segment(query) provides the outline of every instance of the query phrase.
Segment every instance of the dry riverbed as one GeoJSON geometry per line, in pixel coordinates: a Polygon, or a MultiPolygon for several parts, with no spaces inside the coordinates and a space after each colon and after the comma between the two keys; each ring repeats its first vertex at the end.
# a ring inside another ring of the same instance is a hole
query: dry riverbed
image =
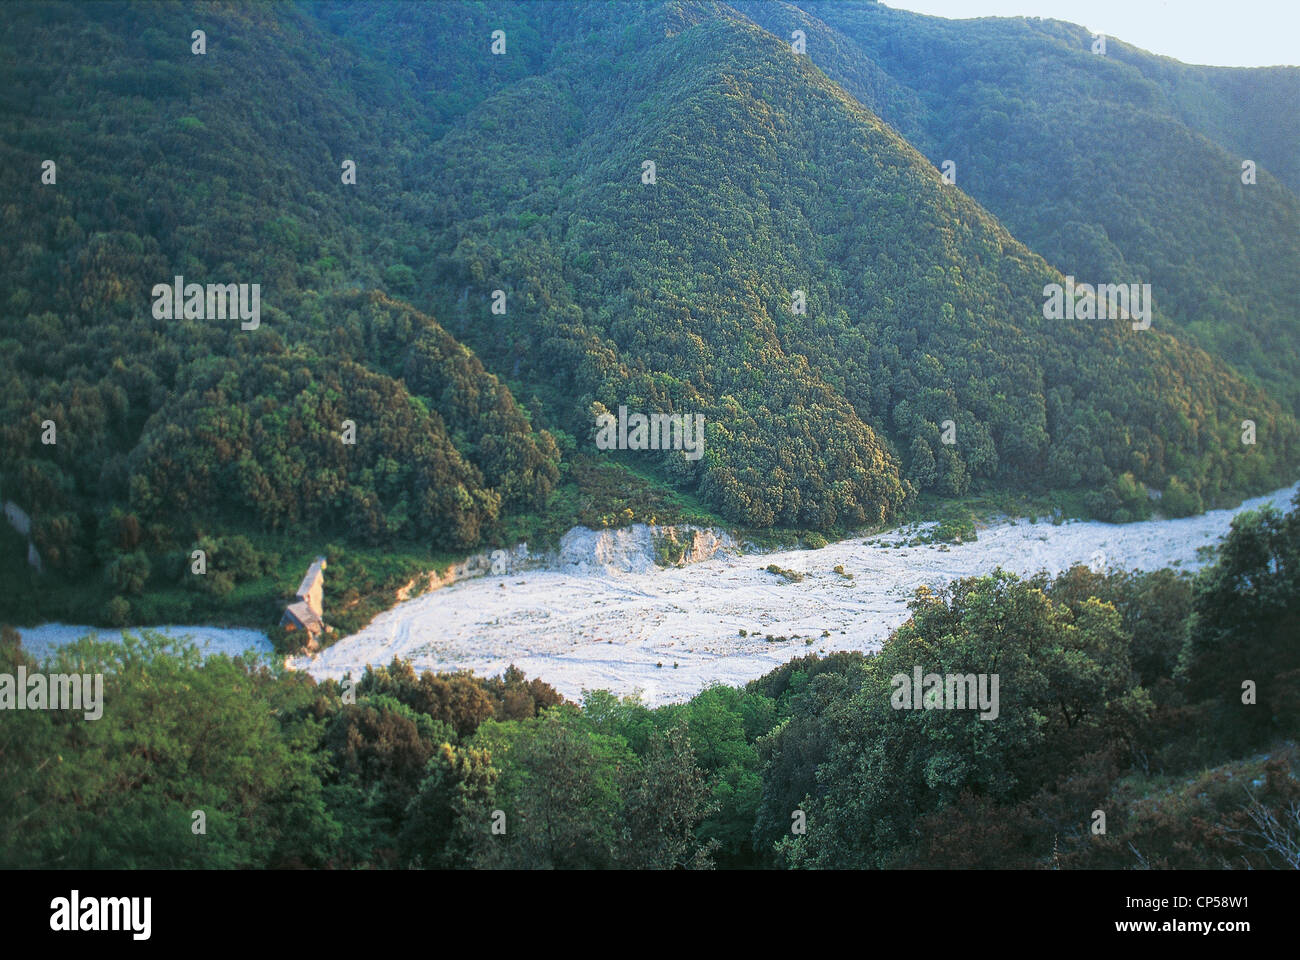
{"type": "MultiPolygon", "coordinates": [[[[1233,513],[1270,504],[1285,510],[1298,489],[1294,486],[1248,501],[1235,511],[1214,511],[1198,517],[1117,525],[1078,521],[1058,525],[1024,520],[995,523],[980,530],[978,542],[894,547],[911,536],[896,531],[838,542],[821,549],[742,555],[724,550],[680,568],[655,569],[648,539],[619,532],[574,531],[554,567],[471,578],[397,604],[360,632],[340,640],[316,656],[290,658],[289,664],[319,677],[359,676],[367,664],[386,664],[395,656],[411,660],[418,670],[471,669],[483,676],[499,673],[512,663],[575,699],[587,688],[640,694],[650,705],[684,699],[713,683],[742,684],[801,654],[874,649],[907,617],[906,602],[916,588],[1003,568],[1025,576],[1043,569],[1055,573],[1079,563],[1130,569],[1198,569],[1205,563],[1197,548],[1214,544],[1227,531],[1233,513]],[[798,583],[767,571],[769,564],[804,576],[798,583]]],[[[165,627],[173,635],[193,634],[212,652],[270,651],[264,636],[255,631],[196,627],[165,627]]],[[[24,644],[37,655],[87,632],[88,628],[49,624],[22,630],[24,644]]]]}

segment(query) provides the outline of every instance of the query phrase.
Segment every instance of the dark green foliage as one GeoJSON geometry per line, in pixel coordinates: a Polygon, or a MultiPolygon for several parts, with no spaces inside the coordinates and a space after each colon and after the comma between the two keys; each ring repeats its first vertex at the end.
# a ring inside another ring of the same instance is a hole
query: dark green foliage
{"type": "MultiPolygon", "coordinates": [[[[700,507],[740,525],[832,529],[882,522],[920,490],[952,498],[983,487],[1086,490],[1099,517],[1134,520],[1151,509],[1143,488],[1166,492],[1175,515],[1281,482],[1296,461],[1296,423],[1261,391],[1183,341],[1190,337],[1284,396],[1296,354],[1279,327],[1294,266],[1292,200],[1265,174],[1253,213],[1186,189],[1218,162],[1198,146],[1170,170],[1187,139],[1162,120],[1163,137],[1127,137],[1164,176],[1134,179],[1116,151],[1070,153],[1065,180],[1042,138],[1074,101],[1137,123],[1175,101],[1196,129],[1225,131],[1270,162],[1286,153],[1249,118],[1234,126],[1221,106],[1251,101],[1248,78],[1206,79],[1213,109],[1191,110],[1179,75],[1118,44],[1112,60],[1065,54],[1075,35],[1063,27],[973,26],[1009,53],[982,61],[928,19],[903,43],[861,37],[860,24],[913,25],[898,11],[814,9],[830,27],[776,5],[743,9],[777,36],[727,6],[575,4],[367,4],[213,8],[206,57],[189,53],[187,13],[167,5],[13,5],[1,43],[6,54],[0,253],[7,298],[0,304],[1,488],[30,512],[52,587],[94,579],[99,592],[13,600],[28,618],[49,605],[136,620],[151,613],[219,615],[261,624],[277,616],[267,571],[217,570],[196,596],[168,595],[164,560],[205,534],[288,532],[357,545],[404,542],[458,551],[574,521],[611,525],[700,507]],[[1113,276],[1149,253],[1160,312],[1154,330],[1136,333],[1120,322],[1044,323],[1041,286],[1061,279],[964,194],[967,189],[1059,266],[1113,276]],[[591,438],[592,409],[703,413],[706,455],[651,454],[603,476],[591,438]],[[180,273],[189,281],[262,283],[263,325],[152,318],[150,289],[180,273]],[[961,191],[940,184],[930,163],[876,114],[934,153],[952,128],[975,133],[975,150],[1016,149],[1016,164],[962,160],[961,191]],[[997,111],[990,71],[1038,43],[1070,67],[1049,84],[1018,66],[1008,82],[1031,110],[997,111]],[[790,56],[787,17],[814,28],[811,63],[790,56]],[[1180,195],[1142,194],[1141,224],[1114,222],[1150,182],[1180,195]],[[979,80],[917,78],[915,58],[979,80]],[[1113,186],[1126,200],[1094,210],[1072,191],[1108,197],[1113,186]],[[507,30],[510,56],[486,54],[491,29],[507,30]],[[1223,253],[1226,221],[1252,262],[1223,253]],[[38,183],[42,159],[60,162],[57,186],[38,183]],[[1171,218],[1192,207],[1212,212],[1192,229],[1171,218]],[[1239,443],[1241,419],[1257,421],[1261,443],[1239,443]],[[92,100],[100,121],[59,121],[92,100]],[[340,183],[341,160],[358,161],[358,184],[340,183]],[[1112,246],[1073,249],[1103,227],[1112,246]],[[44,419],[57,422],[58,444],[38,442],[44,419]],[[659,164],[656,184],[640,183],[643,159],[659,164]],[[357,423],[357,446],[339,441],[344,419],[357,423]],[[508,295],[505,315],[488,310],[492,290],[508,295]],[[791,313],[793,291],[807,294],[807,314],[791,313]]],[[[1291,74],[1258,75],[1276,99],[1291,74]]]]}
{"type": "Polygon", "coordinates": [[[711,799],[708,779],[704,770],[698,766],[687,732],[678,727],[652,739],[641,766],[631,774],[624,789],[625,802],[621,817],[623,826],[617,856],[620,866],[638,869],[709,869],[712,865],[711,856],[719,844],[716,839],[700,840],[696,835],[696,827],[718,809],[717,802],[711,799]]]}
{"type": "MultiPolygon", "coordinates": [[[[463,552],[582,521],[597,527],[709,513],[739,525],[827,531],[881,523],[925,499],[1064,491],[1104,520],[1187,515],[1295,479],[1300,411],[1296,71],[1189,68],[1123,45],[1095,58],[1080,27],[1049,21],[950,23],[864,3],[359,3],[205,7],[209,54],[190,54],[191,13],[181,5],[9,3],[0,40],[0,494],[26,509],[47,574],[27,569],[24,538],[0,523],[0,620],[72,615],[78,622],[273,622],[312,555],[328,554],[326,620],[354,631],[441,550],[463,552]],[[598,453],[591,415],[618,408],[705,415],[705,455],[598,453]],[[1088,282],[1152,282],[1155,323],[1043,320],[1042,289],[1066,272],[1088,282]],[[263,324],[153,318],[150,289],[179,274],[191,282],[260,282],[263,324]],[[810,58],[794,58],[786,38],[796,24],[809,33],[810,58]],[[510,56],[487,55],[492,29],[506,30],[510,56]],[[940,183],[934,165],[956,159],[957,187],[940,183]],[[1259,183],[1240,183],[1242,158],[1259,160],[1259,183]],[[40,162],[53,158],[58,185],[39,183],[40,162]],[[357,184],[339,182],[342,160],[358,162],[357,184]],[[1242,421],[1257,423],[1259,443],[1241,443],[1242,421]]],[[[498,678],[422,673],[401,662],[368,670],[355,689],[145,639],[67,647],[54,664],[106,674],[104,719],[28,710],[0,716],[0,865],[32,867],[709,867],[1296,866],[1263,825],[1294,808],[1300,522],[1295,511],[1239,517],[1216,562],[1192,582],[1171,572],[980,577],[922,593],[880,654],[800,658],[742,689],[717,687],[658,710],[594,691],[579,709],[514,667],[498,678]],[[891,677],[913,667],[1001,675],[1001,716],[891,708],[891,677]],[[1110,811],[1108,835],[1087,829],[1096,808],[1110,811]],[[808,814],[808,834],[792,835],[792,812],[808,814]]],[[[930,538],[969,540],[974,520],[961,502],[930,538]]],[[[33,665],[8,629],[0,640],[0,672],[33,665]]]]}
{"type": "MultiPolygon", "coordinates": [[[[212,657],[201,663],[196,654],[158,636],[145,636],[120,647],[84,640],[59,652],[48,672],[104,673],[102,716],[92,721],[73,711],[4,711],[0,727],[0,860],[6,867],[235,868],[325,864],[341,832],[325,803],[319,778],[325,763],[315,751],[320,725],[300,712],[312,695],[312,680],[303,676],[276,677],[239,659],[212,657]],[[205,814],[206,834],[192,832],[195,810],[205,814]]],[[[38,670],[7,628],[0,646],[0,673],[13,674],[19,664],[38,670]]]]}
{"type": "Polygon", "coordinates": [[[881,654],[849,674],[822,674],[793,697],[786,720],[760,741],[765,785],[754,835],[792,865],[928,867],[1294,867],[1294,738],[1300,731],[1300,706],[1293,693],[1297,677],[1295,552],[1297,509],[1284,516],[1269,511],[1239,518],[1220,549],[1219,560],[1193,581],[1170,571],[1095,574],[1083,567],[1026,581],[999,575],[959,583],[939,594],[919,591],[911,619],[890,638],[881,654]],[[984,722],[967,712],[891,710],[889,676],[915,664],[936,672],[997,671],[1001,677],[1000,718],[984,722]],[[790,835],[790,812],[808,812],[808,835],[790,835]],[[1093,810],[1107,814],[1107,834],[1091,832],[1093,810]],[[1256,680],[1256,703],[1243,703],[1244,679],[1256,680]]]}
{"type": "Polygon", "coordinates": [[[470,745],[485,750],[502,771],[496,785],[496,801],[504,815],[505,834],[491,834],[491,810],[480,809],[478,821],[486,865],[519,869],[596,868],[614,865],[622,800],[619,789],[621,768],[635,761],[624,740],[586,730],[575,712],[559,706],[545,712],[533,721],[489,721],[479,728],[470,745]]]}
{"type": "Polygon", "coordinates": [[[1300,70],[1294,67],[1258,69],[1195,66],[1152,55],[1110,36],[1105,57],[1092,54],[1092,35],[1081,26],[1038,17],[953,20],[922,16],[870,2],[812,0],[800,4],[739,3],[738,7],[783,37],[796,21],[809,33],[809,58],[911,140],[936,165],[955,160],[958,186],[998,217],[1021,240],[1059,269],[1085,282],[1151,282],[1156,305],[1155,325],[1172,331],[1266,385],[1293,413],[1300,408],[1300,355],[1295,336],[1300,297],[1294,279],[1300,269],[1300,172],[1295,104],[1300,96],[1300,70]],[[1258,163],[1256,184],[1241,181],[1243,159],[1258,163]]]}
{"type": "Polygon", "coordinates": [[[428,765],[427,777],[407,808],[398,841],[401,858],[407,866],[431,869],[449,869],[474,865],[481,842],[481,831],[477,829],[484,812],[492,809],[497,773],[486,750],[462,749],[443,742],[428,765]]]}
{"type": "Polygon", "coordinates": [[[1096,598],[1115,607],[1120,616],[1123,629],[1130,638],[1130,657],[1138,678],[1144,687],[1151,689],[1162,679],[1167,680],[1174,676],[1185,639],[1185,627],[1192,611],[1193,590],[1190,578],[1167,569],[1146,573],[1118,572],[1094,573],[1082,565],[1070,568],[1052,581],[1042,576],[1036,579],[1054,602],[1067,604],[1076,613],[1089,598],[1096,598]]]}
{"type": "MultiPolygon", "coordinates": [[[[1095,574],[1083,567],[1023,580],[1002,572],[916,593],[910,618],[874,657],[851,652],[798,658],[741,689],[714,686],[686,702],[650,710],[631,698],[590,691],[580,710],[516,669],[486,681],[467,674],[418,674],[402,660],[367,672],[357,686],[269,672],[222,656],[206,660],[154,637],[116,648],[86,641],[64,650],[54,665],[106,673],[104,719],[90,722],[60,711],[5,711],[0,734],[0,857],[9,866],[248,866],[597,868],[812,867],[1294,867],[1295,737],[1300,734],[1295,584],[1298,505],[1289,514],[1248,514],[1235,523],[1216,562],[1193,581],[1172,572],[1095,574]],[[893,676],[918,665],[926,672],[999,674],[999,717],[983,721],[974,710],[895,710],[893,676]],[[206,811],[208,834],[190,834],[190,812],[206,811]],[[1256,703],[1243,702],[1241,680],[1256,680],[1256,703]],[[1089,829],[1098,809],[1108,815],[1105,835],[1089,829]],[[807,817],[807,834],[791,833],[800,812],[807,817]]],[[[31,663],[8,628],[0,639],[0,673],[31,663]]]]}
{"type": "Polygon", "coordinates": [[[1189,697],[1213,702],[1216,722],[1228,731],[1241,731],[1251,742],[1293,729],[1300,720],[1300,503],[1299,499],[1285,516],[1271,509],[1237,516],[1220,550],[1218,563],[1206,569],[1196,581],[1193,617],[1180,669],[1187,680],[1189,697]],[[1246,680],[1254,685],[1254,705],[1244,704],[1246,680]]]}
{"type": "Polygon", "coordinates": [[[1050,602],[1036,587],[1004,574],[960,582],[938,595],[918,590],[911,619],[892,636],[879,656],[867,660],[861,685],[852,696],[829,705],[823,716],[834,743],[816,771],[817,786],[808,816],[808,835],[782,840],[783,853],[796,865],[889,867],[914,842],[914,820],[956,801],[964,792],[987,797],[999,803],[1014,803],[1030,795],[1033,786],[1060,770],[1060,760],[1044,763],[1044,758],[1079,740],[1083,730],[1101,723],[1107,707],[1140,718],[1144,701],[1131,678],[1127,651],[1115,609],[1091,599],[1075,614],[1050,602]],[[925,673],[996,674],[1000,676],[1000,712],[995,720],[984,720],[974,710],[898,710],[892,702],[891,677],[898,673],[910,678],[915,665],[925,673]]]}
{"type": "MultiPolygon", "coordinates": [[[[768,432],[767,411],[810,406],[797,395],[805,374],[854,406],[839,429],[848,433],[859,420],[906,451],[910,480],[950,496],[964,494],[972,482],[1105,488],[1093,506],[1109,519],[1142,516],[1130,494],[1144,483],[1161,490],[1171,472],[1189,469],[1210,498],[1294,461],[1294,425],[1275,406],[1249,389],[1239,395],[1228,370],[1159,337],[1135,337],[1120,324],[1043,324],[1041,286],[1060,275],[1041,275],[962,195],[942,189],[912,150],[785,54],[789,48],[719,9],[686,6],[637,9],[622,27],[655,37],[627,71],[610,76],[588,70],[565,42],[565,18],[559,16],[544,72],[531,84],[527,119],[490,158],[478,147],[521,112],[507,87],[484,99],[464,135],[449,134],[439,146],[439,175],[456,186],[432,216],[457,242],[448,262],[457,277],[433,284],[433,294],[458,295],[459,328],[495,364],[524,372],[542,365],[534,344],[547,343],[546,379],[581,396],[565,426],[581,438],[590,430],[587,398],[608,409],[627,399],[655,409],[701,409],[719,428],[710,453],[694,467],[702,495],[728,518],[756,525],[862,523],[860,506],[841,504],[833,451],[818,439],[819,417],[800,427],[788,416],[761,449],[749,441],[768,432]],[[1242,407],[1264,406],[1282,445],[1269,453],[1239,446],[1236,433],[1242,407]],[[552,195],[575,230],[517,231],[518,211],[541,210],[552,195]],[[473,299],[496,287],[512,291],[511,319],[489,316],[473,299]],[[689,79],[664,80],[656,58],[670,55],[703,62],[689,79]],[[716,130],[748,130],[755,114],[779,116],[782,136],[753,130],[729,145],[716,130]],[[917,238],[905,262],[881,248],[884,236],[917,238]],[[653,187],[639,183],[640,161],[653,154],[662,173],[653,187]],[[929,236],[949,237],[939,269],[931,266],[929,236]],[[808,317],[790,314],[790,291],[808,292],[808,317]],[[594,177],[581,177],[574,158],[605,157],[594,177]],[[681,261],[694,264],[698,279],[686,286],[672,272],[681,261]],[[940,444],[940,424],[951,417],[957,427],[957,445],[940,444]],[[1196,397],[1233,393],[1212,415],[1196,397]],[[718,371],[707,385],[691,367],[702,360],[718,371]],[[576,125],[572,103],[592,104],[586,125],[576,125]],[[656,83],[671,86],[671,104],[645,92],[656,83]],[[794,473],[815,461],[820,479],[806,483],[794,473]],[[530,190],[493,172],[505,163],[530,190]],[[871,210],[867,224],[847,218],[846,210],[871,210]],[[738,401],[717,410],[709,398],[723,394],[738,401]],[[562,126],[564,150],[551,148],[562,126]],[[725,76],[737,92],[717,89],[725,76]],[[621,222],[621,236],[601,224],[621,222]]],[[[574,4],[565,11],[584,27],[601,29],[600,8],[574,4]]],[[[671,477],[690,467],[669,456],[665,468],[671,477]]],[[[610,30],[605,45],[622,49],[610,30]]]]}
{"type": "Polygon", "coordinates": [[[340,781],[354,788],[358,796],[363,796],[367,807],[391,831],[397,829],[437,743],[446,736],[445,728],[436,725],[428,717],[387,698],[378,697],[341,707],[327,728],[323,744],[330,753],[340,781]]]}
{"type": "MultiPolygon", "coordinates": [[[[278,617],[277,603],[251,604],[239,584],[258,580],[249,568],[218,565],[206,579],[189,581],[205,598],[164,596],[176,565],[166,560],[215,528],[324,534],[360,544],[401,539],[458,549],[483,544],[502,516],[543,507],[557,479],[558,454],[548,434],[535,432],[507,389],[432,320],[367,289],[412,291],[413,270],[420,253],[414,230],[392,228],[387,209],[401,176],[400,159],[387,151],[353,151],[347,144],[394,142],[375,114],[406,117],[407,137],[425,131],[411,100],[344,49],[299,8],[212,10],[207,56],[190,54],[190,18],[181,8],[71,4],[61,7],[20,6],[0,40],[15,71],[3,87],[9,125],[0,139],[6,197],[0,330],[5,459],[0,468],[0,490],[31,513],[50,588],[87,580],[100,565],[105,588],[149,600],[124,612],[117,598],[61,592],[56,611],[93,621],[112,600],[115,619],[184,618],[187,601],[202,616],[263,624],[278,617]],[[260,282],[263,325],[247,333],[235,321],[155,320],[151,310],[151,288],[179,273],[192,282],[260,282]],[[106,530],[129,508],[140,544],[99,550],[106,530]],[[89,96],[104,124],[26,123],[67,113],[89,96]],[[363,175],[351,194],[340,184],[338,148],[360,163],[363,175]],[[59,163],[56,186],[26,176],[48,157],[59,163]],[[58,444],[41,445],[39,423],[57,423],[58,444]],[[357,423],[357,446],[340,443],[343,419],[357,423]],[[333,55],[308,54],[334,44],[333,55]]],[[[53,601],[20,595],[11,599],[27,620],[53,601]]],[[[287,584],[269,584],[258,586],[277,600],[287,584]]]]}
{"type": "Polygon", "coordinates": [[[1171,477],[1160,501],[1160,509],[1168,516],[1173,518],[1188,516],[1202,512],[1204,505],[1201,495],[1192,487],[1186,484],[1177,477],[1171,477]]]}

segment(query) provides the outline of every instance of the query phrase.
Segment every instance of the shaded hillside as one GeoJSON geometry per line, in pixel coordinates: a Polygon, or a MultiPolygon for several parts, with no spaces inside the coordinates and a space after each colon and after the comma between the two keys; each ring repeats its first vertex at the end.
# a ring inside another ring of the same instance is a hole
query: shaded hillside
{"type": "Polygon", "coordinates": [[[558,451],[548,434],[535,432],[506,387],[431,319],[367,289],[406,290],[421,251],[399,214],[402,172],[391,121],[400,115],[404,137],[428,138],[413,101],[374,64],[351,55],[294,7],[200,7],[209,52],[191,53],[192,14],[177,7],[39,5],[14,8],[1,37],[12,82],[5,85],[3,271],[3,491],[35,515],[34,538],[51,570],[82,576],[123,549],[183,546],[205,523],[253,523],[263,529],[460,548],[477,545],[505,513],[542,507],[557,478],[558,451]],[[155,317],[151,290],[180,274],[187,283],[260,283],[261,325],[245,331],[237,320],[155,317]],[[116,509],[130,510],[141,533],[122,539],[99,521],[116,509]],[[342,160],[355,158],[361,172],[354,186],[341,181],[342,160]],[[44,158],[57,162],[56,183],[39,182],[44,158]],[[42,421],[56,423],[56,443],[42,444],[42,421]],[[356,445],[343,443],[345,420],[356,424],[356,445]]]}
{"type": "Polygon", "coordinates": [[[810,3],[736,3],[737,7],[782,36],[798,26],[810,32],[809,58],[899,129],[910,133],[932,162],[956,161],[957,184],[997,216],[1016,236],[1062,271],[1088,282],[1150,282],[1161,313],[1184,336],[1264,385],[1294,411],[1300,407],[1300,295],[1293,278],[1300,273],[1300,183],[1295,160],[1300,139],[1295,107],[1300,98],[1300,68],[1236,69],[1191,66],[1150,54],[1108,37],[1106,57],[1091,53],[1092,36],[1082,27],[1058,21],[1020,18],[952,21],[897,11],[870,2],[810,3]],[[880,81],[864,84],[861,77],[869,62],[924,105],[920,109],[901,92],[879,96],[880,81]],[[1242,160],[1255,160],[1257,183],[1242,184],[1242,160]]]}

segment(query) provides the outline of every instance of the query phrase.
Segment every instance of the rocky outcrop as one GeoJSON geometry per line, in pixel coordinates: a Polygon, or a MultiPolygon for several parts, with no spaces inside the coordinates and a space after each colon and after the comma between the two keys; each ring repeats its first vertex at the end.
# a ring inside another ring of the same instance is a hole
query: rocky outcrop
{"type": "Polygon", "coordinates": [[[501,549],[475,554],[461,562],[420,574],[397,590],[395,596],[399,601],[467,579],[488,575],[506,576],[530,569],[559,568],[594,574],[649,573],[661,567],[685,565],[707,560],[720,551],[735,552],[739,550],[737,542],[725,531],[688,525],[656,525],[636,524],[625,528],[594,530],[580,526],[570,529],[561,539],[558,550],[533,553],[524,542],[509,550],[501,549]]]}
{"type": "Polygon", "coordinates": [[[487,575],[508,575],[523,569],[545,565],[547,558],[530,554],[526,543],[521,543],[511,550],[500,549],[472,555],[462,562],[426,572],[412,579],[395,593],[398,601],[406,600],[411,596],[447,586],[460,580],[487,575]]]}
{"type": "Polygon", "coordinates": [[[567,532],[561,540],[557,565],[593,573],[649,573],[659,567],[689,564],[708,559],[721,550],[733,551],[739,548],[733,538],[724,531],[687,525],[661,526],[637,524],[624,528],[600,530],[576,527],[567,532]]]}

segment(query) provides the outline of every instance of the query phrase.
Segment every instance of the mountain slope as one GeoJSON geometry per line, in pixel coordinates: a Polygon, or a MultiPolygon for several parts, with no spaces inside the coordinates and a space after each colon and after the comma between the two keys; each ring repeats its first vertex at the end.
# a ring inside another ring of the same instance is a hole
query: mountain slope
{"type": "Polygon", "coordinates": [[[617,70],[602,70],[579,58],[488,99],[432,151],[433,176],[450,188],[424,213],[442,234],[433,247],[452,253],[426,272],[432,298],[459,304],[449,323],[498,367],[554,380],[558,396],[578,395],[565,429],[579,432],[589,402],[701,408],[710,422],[709,451],[697,467],[701,489],[729,515],[751,522],[820,523],[833,516],[856,517],[857,502],[830,500],[815,478],[836,473],[837,447],[821,430],[844,431],[855,419],[889,440],[915,485],[960,494],[973,477],[1013,484],[1108,486],[1127,471],[1162,489],[1176,473],[1199,488],[1211,461],[1244,469],[1257,450],[1238,460],[1240,408],[1261,409],[1285,447],[1289,430],[1270,401],[1236,385],[1226,368],[1154,331],[1133,332],[1125,323],[1049,326],[1042,318],[1042,287],[1060,280],[958,191],[948,189],[915,151],[780,41],[720,5],[676,5],[620,20],[619,31],[638,30],[648,41],[617,70]],[[815,414],[802,426],[789,412],[814,405],[812,390],[828,387],[854,407],[824,428],[815,414]],[[518,293],[507,320],[492,318],[479,305],[493,287],[518,293]],[[799,288],[809,295],[807,316],[791,314],[791,296],[799,288]],[[658,164],[654,186],[639,181],[643,161],[658,164]],[[940,443],[941,423],[956,423],[957,444],[940,443]],[[812,490],[800,468],[815,463],[812,490]]]}
{"type": "Polygon", "coordinates": [[[431,319],[356,290],[405,287],[419,248],[391,208],[400,202],[401,155],[384,148],[398,115],[408,138],[428,135],[410,98],[294,8],[209,7],[203,11],[209,52],[191,53],[192,16],[178,7],[15,5],[0,37],[13,82],[5,84],[3,250],[5,300],[0,338],[4,343],[3,492],[35,516],[34,538],[50,569],[80,575],[115,555],[102,522],[115,507],[135,511],[150,550],[183,543],[206,523],[252,522],[267,530],[350,534],[366,542],[415,539],[441,547],[472,547],[497,523],[498,511],[540,507],[556,479],[558,453],[549,435],[535,432],[507,389],[431,319]],[[260,283],[262,312],[258,329],[244,331],[237,320],[157,319],[150,291],[178,275],[196,283],[260,283]],[[361,172],[355,187],[341,181],[341,160],[355,157],[361,172]],[[40,183],[41,161],[56,160],[56,183],[40,183]],[[357,444],[341,443],[345,419],[356,423],[357,444]],[[56,443],[41,442],[46,419],[56,423],[56,443]]]}
{"type": "Polygon", "coordinates": [[[1088,32],[1074,24],[1035,19],[942,20],[864,2],[737,3],[736,7],[781,36],[797,27],[810,32],[809,58],[890,122],[908,133],[933,162],[956,161],[957,183],[1057,268],[1087,282],[1151,282],[1157,304],[1182,337],[1231,363],[1241,373],[1262,383],[1294,411],[1300,409],[1300,295],[1293,278],[1300,272],[1300,200],[1294,159],[1300,131],[1292,114],[1300,92],[1300,69],[1236,70],[1190,66],[1153,56],[1109,37],[1106,56],[1093,55],[1088,32]],[[859,78],[868,62],[925,105],[918,109],[900,91],[884,98],[859,78]],[[1241,181],[1243,158],[1257,161],[1257,182],[1248,186],[1241,181]]]}
{"type": "MultiPolygon", "coordinates": [[[[3,382],[3,493],[35,515],[35,539],[52,568],[81,577],[137,551],[174,552],[214,525],[370,543],[413,542],[460,549],[501,536],[512,518],[546,509],[564,463],[597,456],[592,430],[599,411],[704,414],[706,444],[699,461],[675,452],[625,454],[735,523],[831,528],[878,522],[895,514],[918,489],[958,496],[974,486],[1087,490],[1097,513],[1121,519],[1149,509],[1141,484],[1180,491],[1182,510],[1282,483],[1297,458],[1297,425],[1274,401],[1218,361],[1170,335],[1159,297],[1153,328],[1135,332],[1127,320],[1045,321],[1044,287],[1063,279],[903,139],[786,42],[724,4],[673,2],[637,6],[473,4],[199,8],[209,52],[191,53],[192,13],[171,6],[14,5],[0,32],[6,74],[0,143],[3,382]],[[150,291],[180,274],[190,283],[261,283],[261,326],[248,332],[229,320],[155,318],[150,291]],[[1262,442],[1243,447],[1239,423],[1255,419],[1262,442]],[[505,59],[490,54],[490,32],[507,29],[505,59]],[[39,182],[45,158],[59,162],[56,184],[39,182]],[[45,420],[56,422],[57,444],[40,442],[45,420]],[[357,161],[356,184],[342,180],[344,160],[357,161]]],[[[931,106],[859,59],[854,76],[920,123],[931,106]]]]}

